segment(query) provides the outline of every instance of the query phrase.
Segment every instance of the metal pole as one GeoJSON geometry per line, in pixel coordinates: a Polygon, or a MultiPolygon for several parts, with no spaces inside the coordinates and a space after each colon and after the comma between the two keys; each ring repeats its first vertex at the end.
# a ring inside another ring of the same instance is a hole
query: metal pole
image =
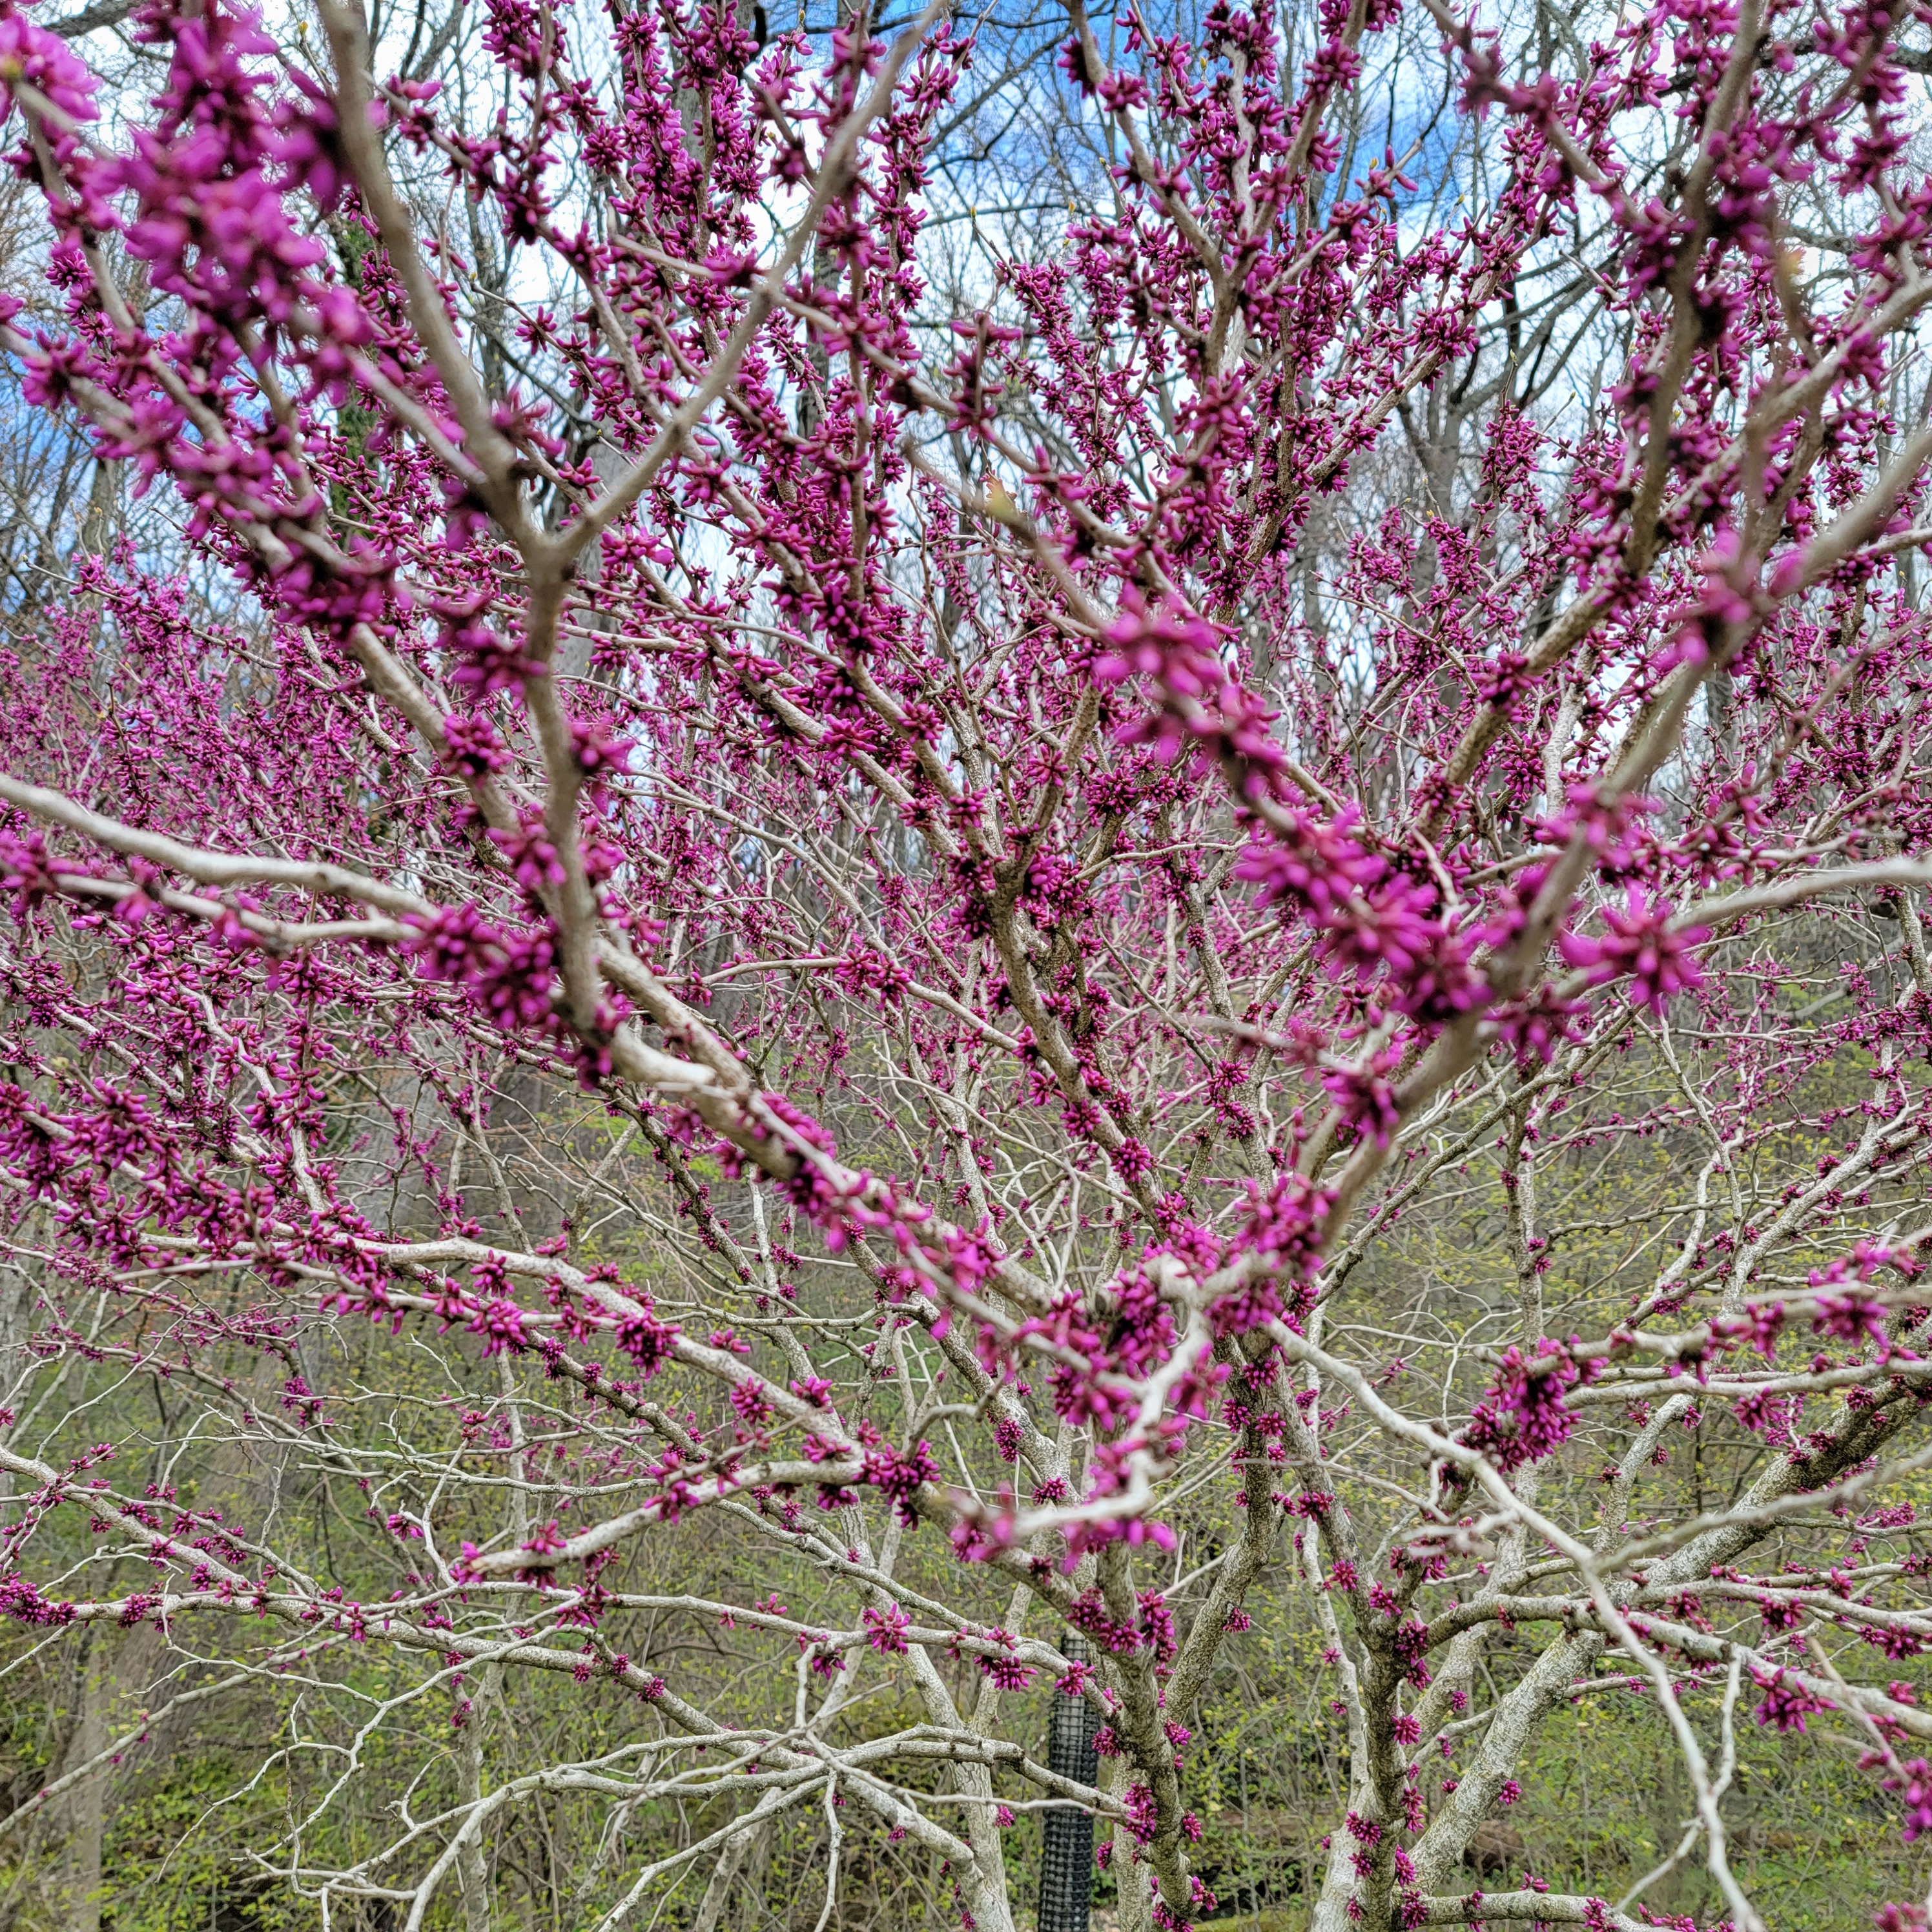
{"type": "MultiPolygon", "coordinates": [[[[1076,1808],[1055,1808],[1044,1810],[1043,1851],[1038,1932],[1088,1932],[1094,1879],[1094,1820],[1090,1814],[1076,1808]]],[[[1091,1786],[1097,1781],[1094,1713],[1084,1697],[1056,1694],[1052,1701],[1048,1754],[1048,1768],[1059,1775],[1091,1786]]],[[[1088,1649],[1082,1637],[1069,1633],[1060,1647],[1070,1661],[1085,1662],[1088,1649]]]]}

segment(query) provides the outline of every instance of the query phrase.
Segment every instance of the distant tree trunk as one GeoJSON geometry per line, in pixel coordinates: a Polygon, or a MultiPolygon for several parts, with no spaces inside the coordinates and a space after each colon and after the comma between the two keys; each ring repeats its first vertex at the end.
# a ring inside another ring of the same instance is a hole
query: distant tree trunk
{"type": "Polygon", "coordinates": [[[700,1901],[691,1932],[717,1932],[735,1882],[748,1862],[761,1864],[772,1831],[769,1820],[728,1841],[700,1901]]]}
{"type": "Polygon", "coordinates": [[[86,506],[82,514],[76,547],[80,552],[92,555],[103,555],[111,546],[119,526],[121,509],[121,476],[118,463],[98,458],[94,464],[86,506]]]}
{"type": "MultiPolygon", "coordinates": [[[[70,1825],[68,1851],[68,1921],[74,1932],[100,1932],[106,1772],[105,1768],[76,1786],[68,1803],[70,1825]]],[[[87,1647],[80,1671],[80,1718],[67,1755],[70,1768],[86,1764],[106,1748],[108,1737],[104,1677],[110,1666],[101,1634],[96,1632],[87,1647]]]]}

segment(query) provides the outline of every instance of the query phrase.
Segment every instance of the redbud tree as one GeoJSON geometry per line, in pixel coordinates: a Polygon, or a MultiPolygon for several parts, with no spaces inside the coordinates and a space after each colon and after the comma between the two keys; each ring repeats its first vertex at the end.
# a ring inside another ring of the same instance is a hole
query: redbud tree
{"type": "MultiPolygon", "coordinates": [[[[1932,808],[1921,313],[1932,300],[1932,182],[1915,158],[1924,1],[1658,0],[1506,34],[1451,0],[1058,16],[1014,86],[1065,156],[1043,217],[977,207],[998,150],[961,151],[983,34],[964,10],[806,32],[712,0],[486,0],[414,28],[338,0],[278,26],[225,0],[141,0],[106,55],[5,0],[0,31],[12,169],[43,238],[4,307],[14,428],[51,425],[139,508],[10,603],[0,736],[0,1182],[6,1249],[0,1592],[14,1660],[83,1660],[80,1741],[12,1794],[8,1841],[54,1846],[94,1796],[81,1913],[100,1916],[100,1792],[190,1706],[250,1712],[248,1862],[254,1898],[313,1925],[721,1924],[754,1844],[794,1847],[790,1923],[842,1924],[842,1888],[890,1865],[931,1922],[1005,1932],[1027,1918],[1042,1808],[1086,1810],[1122,1932],[1184,1928],[1216,1910],[1201,1799],[1203,1700],[1280,1616],[1314,1630],[1335,1783],[1295,1908],[1319,1932],[1499,1920],[1635,1928],[1679,1865],[1738,1932],[1766,1924],[1738,1812],[1743,1744],[1834,1751],[1900,1848],[1932,1826],[1931,1720],[1908,1679],[1932,1629],[1912,1498],[1929,1445],[1932,808]],[[1641,1707],[1681,1766],[1684,1814],[1604,1893],[1470,1862],[1550,1726],[1586,1700],[1641,1707]],[[1093,1784],[1045,1762],[1053,1700],[1084,1700],[1099,1730],[1093,1784]]],[[[1902,1848],[1858,1910],[1923,1927],[1902,1848]]]]}

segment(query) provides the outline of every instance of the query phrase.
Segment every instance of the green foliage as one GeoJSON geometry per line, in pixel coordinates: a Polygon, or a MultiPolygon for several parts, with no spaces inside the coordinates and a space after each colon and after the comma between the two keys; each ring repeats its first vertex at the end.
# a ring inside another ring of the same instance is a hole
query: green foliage
{"type": "MultiPolygon", "coordinates": [[[[198,1657],[200,1627],[100,1636],[104,1722],[117,1736],[170,1697],[284,1646],[276,1667],[133,1749],[106,1776],[100,1920],[113,1932],[313,1932],[316,1912],[277,1871],[351,1866],[392,1839],[399,1805],[424,1818],[456,1801],[467,1754],[484,1790],[542,1763],[585,1760],[658,1738],[658,1716],[600,1676],[427,1668],[421,1657],[320,1631],[292,1654],[288,1630],[230,1620],[220,1666],[198,1657]]],[[[1526,1285],[1510,1245],[1499,1148],[1472,1152],[1421,1211],[1389,1227],[1326,1305],[1329,1330],[1360,1359],[1424,1378],[1450,1415],[1487,1373],[1479,1350],[1522,1334],[1526,1293],[1554,1334],[1617,1316],[1676,1250],[1707,1148],[1664,1056],[1627,1041],[1587,1121],[1557,1112],[1534,1163],[1544,1264],[1526,1285]]],[[[1195,1859],[1232,1932],[1305,1932],[1309,1893],[1348,1802],[1348,1740],[1317,1597],[1300,1568],[1290,1526],[1246,1601],[1252,1627],[1229,1644],[1186,1724],[1188,1796],[1203,1828],[1195,1859]]],[[[390,1532],[388,1513],[422,1503],[405,1484],[360,1486],[317,1441],[292,1440],[278,1461],[176,1453],[197,1397],[182,1382],[118,1382],[105,1367],[46,1453],[70,1455],[106,1433],[122,1444],[121,1484],[176,1482],[182,1500],[274,1516],[278,1541],[350,1598],[374,1606],[413,1586],[421,1546],[390,1532]]],[[[1778,1738],[1750,1722],[1749,1685],[1736,1715],[1737,1774],[1725,1804],[1734,1864],[1779,1932],[1833,1932],[1864,1924],[1879,1901],[1923,1892],[1923,1860],[1899,1844],[1895,1816],[1856,1759],[1865,1742],[1834,1718],[1814,1718],[1805,1738],[1778,1738]]],[[[1461,1882],[1492,1890],[1532,1870],[1555,1887],[1618,1898],[1675,1846],[1690,1808],[1675,1750],[1647,1699],[1613,1690],[1581,1695],[1550,1717],[1516,1773],[1523,1790],[1461,1882]]],[[[337,1327],[302,1372],[368,1462],[404,1447],[480,1480],[470,1502],[439,1516],[439,1536],[500,1534],[490,1481],[507,1467],[507,1442],[492,1432],[503,1370],[476,1352],[360,1323],[337,1327]]],[[[618,1901],[637,1868],[699,1840],[728,1821],[720,1806],[664,1799],[616,1812],[551,1796],[509,1810],[488,1837],[488,1877],[498,1932],[578,1932],[618,1901]]],[[[574,1250],[650,1285],[669,1313],[699,1293],[755,1322],[756,1302],[679,1223],[670,1191],[647,1166],[621,1166],[628,1127],[592,1108],[539,1124],[586,1169],[620,1177],[632,1212],[592,1223],[574,1250]]],[[[766,1640],[692,1609],[614,1611],[602,1634],[729,1725],[788,1722],[796,1679],[766,1640]]],[[[604,1580],[623,1593],[748,1600],[775,1589],[802,1619],[834,1618],[833,1583],[802,1564],[776,1570],[769,1546],[722,1510],[629,1545],[604,1580]]],[[[85,1646],[10,1625],[0,1636],[11,1696],[0,1708],[0,1811],[14,1808],[74,1762],[85,1646]]],[[[933,1862],[851,1807],[844,1812],[838,1928],[952,1932],[958,1911],[933,1862]]],[[[822,1908],[827,1832],[821,1807],[786,1814],[755,1846],[718,1932],[811,1932],[822,1908]]],[[[1765,1454],[1759,1438],[1714,1418],[1646,1469],[1630,1508],[1647,1521],[1678,1520],[1738,1493],[1765,1454]]],[[[69,1923],[74,1814],[58,1804],[0,1844],[0,1932],[56,1932],[69,1923]]],[[[1862,1054],[1827,1050],[1790,1082],[1780,1124],[1753,1156],[1778,1174],[1814,1172],[1870,1083],[1862,1054]]],[[[827,1334],[826,1370],[867,1378],[848,1408],[897,1438],[934,1384],[917,1336],[862,1358],[871,1327],[827,1334]]],[[[985,1625],[1008,1621],[1010,1586],[986,1570],[963,1569],[930,1530],[908,1536],[896,1572],[908,1592],[943,1597],[985,1625]]],[[[520,1399],[554,1465],[619,1496],[635,1473],[532,1374],[520,1399]]],[[[1591,1520],[1604,1464],[1636,1438],[1639,1420],[1608,1404],[1543,1474],[1542,1502],[1591,1520]]],[[[831,1741],[846,1747],[922,1721],[904,1660],[862,1654],[831,1741]]],[[[139,1553],[106,1546],[64,1509],[39,1530],[38,1548],[64,1551],[75,1594],[125,1594],[146,1579],[139,1553]]],[[[1856,1540],[1850,1522],[1820,1516],[1767,1538],[1764,1561],[1836,1559],[1856,1540]]],[[[1228,1519],[1210,1496],[1180,1516],[1177,1575],[1220,1556],[1228,1519]]],[[[1717,1916],[1718,1897],[1696,1856],[1645,1894],[1658,1911],[1717,1916]]],[[[1494,1642],[1475,1692],[1478,1709],[1526,1670],[1546,1631],[1494,1642]]],[[[702,1864],[666,1879],[649,1910],[658,1932],[688,1926],[705,1888],[702,1864]]],[[[1038,1814],[1023,1813],[1004,1837],[1014,1898],[1024,1907],[1038,1887],[1038,1814]]],[[[997,1730],[1039,1750],[1054,1691],[1046,1684],[1000,1700],[997,1730]]],[[[272,1410],[282,1393],[240,1352],[198,1364],[272,1410]]],[[[848,1286],[808,1262],[793,1270],[802,1307],[832,1322],[848,1286]]],[[[389,1932],[401,1917],[370,1900],[334,1910],[334,1932],[389,1932]]],[[[1714,1762],[1721,1754],[1718,1706],[1707,1685],[1688,1699],[1714,1762]]],[[[1370,1438],[1342,1414],[1328,1439],[1341,1466],[1372,1453],[1370,1438]]],[[[1364,1492],[1357,1514],[1369,1540],[1395,1522],[1397,1502],[1364,1492]]],[[[977,1691],[970,1660],[940,1658],[956,1696],[977,1691]]],[[[329,1147],[352,1162],[356,1120],[346,1105],[329,1147]]],[[[445,1886],[428,1922],[460,1925],[461,1900],[445,1886]]],[[[1883,1678],[1893,1667],[1854,1649],[1840,1667],[1883,1678]]],[[[989,1490],[1010,1475],[988,1455],[974,1473],[989,1490]]],[[[937,1789],[938,1772],[899,1766],[906,1784],[937,1789]]],[[[680,1391],[709,1420],[716,1397],[680,1391]]],[[[1778,1266],[1800,1273],[1815,1257],[1795,1250],[1778,1266]]],[[[1426,1768],[1431,1804],[1448,1762],[1426,1768]]],[[[1932,1474],[1899,1492],[1932,1498],[1932,1474]]],[[[1001,1796],[1035,1795],[1001,1772],[1001,1796]]]]}

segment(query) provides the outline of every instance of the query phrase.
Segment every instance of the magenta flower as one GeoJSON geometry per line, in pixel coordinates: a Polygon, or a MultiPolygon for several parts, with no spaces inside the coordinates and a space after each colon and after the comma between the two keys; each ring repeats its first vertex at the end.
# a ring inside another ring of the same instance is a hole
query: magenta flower
{"type": "Polygon", "coordinates": [[[1623,910],[1606,907],[1603,914],[1606,936],[1593,939],[1567,932],[1558,934],[1558,949],[1566,964],[1584,972],[1593,985],[1629,977],[1632,1001],[1660,1016],[1672,995],[1702,985],[1704,976],[1690,950],[1711,936],[1701,927],[1672,930],[1670,906],[1664,901],[1648,899],[1638,886],[1630,886],[1623,910]]]}

